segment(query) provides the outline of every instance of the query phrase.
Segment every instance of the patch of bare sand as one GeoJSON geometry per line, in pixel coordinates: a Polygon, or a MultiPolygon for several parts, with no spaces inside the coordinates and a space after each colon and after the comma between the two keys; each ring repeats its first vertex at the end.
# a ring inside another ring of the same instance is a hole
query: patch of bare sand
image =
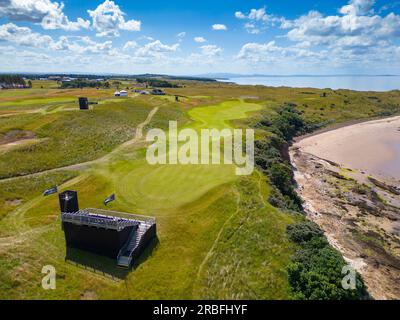
{"type": "Polygon", "coordinates": [[[368,172],[369,174],[383,178],[400,180],[400,116],[387,119],[371,121],[352,125],[305,138],[296,143],[297,147],[301,148],[302,151],[316,156],[322,159],[326,159],[337,163],[343,167],[348,167],[362,171],[368,172]]]}
{"type": "Polygon", "coordinates": [[[33,139],[25,139],[9,143],[1,145],[0,146],[0,154],[13,150],[29,146],[40,143],[48,139],[45,138],[41,139],[35,138],[33,139]]]}

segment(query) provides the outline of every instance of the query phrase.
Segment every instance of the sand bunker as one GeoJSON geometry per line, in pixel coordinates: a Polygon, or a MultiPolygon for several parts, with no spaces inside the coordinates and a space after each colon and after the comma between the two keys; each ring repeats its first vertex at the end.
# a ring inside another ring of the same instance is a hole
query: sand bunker
{"type": "Polygon", "coordinates": [[[47,139],[41,139],[37,138],[34,132],[15,129],[1,134],[0,132],[0,154],[19,148],[32,145],[41,142],[47,139]]]}

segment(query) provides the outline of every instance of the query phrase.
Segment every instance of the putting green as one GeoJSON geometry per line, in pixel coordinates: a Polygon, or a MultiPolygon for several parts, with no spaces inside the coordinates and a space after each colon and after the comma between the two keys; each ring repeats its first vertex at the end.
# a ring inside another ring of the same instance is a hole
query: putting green
{"type": "Polygon", "coordinates": [[[237,120],[247,118],[247,113],[260,110],[261,108],[260,104],[251,103],[247,103],[241,100],[237,101],[230,101],[224,102],[218,105],[212,106],[201,107],[195,108],[189,111],[189,115],[195,122],[188,126],[195,129],[204,129],[202,128],[217,129],[232,128],[232,125],[228,122],[232,120],[237,120]]]}
{"type": "Polygon", "coordinates": [[[134,169],[129,173],[116,181],[117,193],[125,202],[133,204],[137,211],[150,214],[156,211],[160,212],[173,209],[194,201],[213,188],[221,184],[235,180],[234,171],[234,166],[230,165],[162,165],[151,166],[144,162],[140,167],[134,169]]]}
{"type": "MultiPolygon", "coordinates": [[[[134,163],[124,161],[117,165],[110,176],[114,177],[114,181],[117,195],[138,212],[152,214],[156,211],[163,211],[181,207],[198,199],[212,189],[223,184],[235,181],[237,177],[235,173],[235,165],[224,164],[212,165],[184,165],[180,164],[150,165],[143,159],[134,163]]],[[[194,121],[185,127],[197,130],[204,128],[213,128],[218,129],[231,128],[230,120],[242,119],[246,117],[247,113],[261,109],[260,105],[248,103],[241,101],[230,101],[213,106],[195,108],[189,111],[189,115],[194,121]]]]}

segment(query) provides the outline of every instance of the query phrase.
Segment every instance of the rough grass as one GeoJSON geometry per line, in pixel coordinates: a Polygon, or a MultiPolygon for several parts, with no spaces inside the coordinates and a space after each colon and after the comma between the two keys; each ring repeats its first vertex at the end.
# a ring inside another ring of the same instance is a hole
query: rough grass
{"type": "MultiPolygon", "coordinates": [[[[145,150],[139,145],[116,153],[109,162],[96,164],[89,170],[68,181],[75,173],[54,173],[39,180],[26,177],[3,181],[5,188],[0,191],[0,201],[23,199],[17,206],[1,207],[3,218],[0,222],[0,299],[80,299],[88,296],[103,299],[146,299],[150,298],[177,299],[205,298],[260,299],[291,299],[286,270],[294,249],[286,237],[285,226],[295,221],[295,217],[271,207],[267,202],[269,187],[265,177],[257,172],[248,177],[235,177],[232,166],[149,166],[144,160],[145,150]],[[41,191],[54,183],[62,184],[60,190],[72,188],[78,191],[80,207],[103,207],[102,200],[115,191],[118,200],[108,205],[110,209],[147,214],[157,217],[158,241],[139,260],[133,271],[129,273],[124,281],[113,281],[106,274],[120,274],[113,267],[113,261],[89,254],[85,255],[86,260],[97,268],[96,272],[65,261],[65,240],[60,224],[57,196],[41,197],[41,191]],[[41,267],[48,264],[55,265],[57,272],[57,290],[43,290],[41,286],[41,267]]],[[[245,127],[250,118],[257,119],[257,110],[269,111],[272,115],[276,107],[285,102],[295,102],[308,120],[318,122],[341,122],[395,111],[400,101],[400,93],[360,93],[328,90],[325,99],[320,96],[325,90],[254,87],[212,83],[185,83],[185,88],[166,89],[167,93],[185,96],[184,102],[175,103],[174,99],[143,96],[114,100],[112,90],[63,90],[46,88],[38,90],[35,82],[31,94],[26,94],[26,99],[41,99],[83,95],[102,98],[101,103],[88,112],[70,111],[54,106],[45,113],[26,114],[0,118],[0,133],[15,129],[34,131],[37,136],[50,138],[47,147],[7,152],[0,157],[0,172],[3,177],[38,171],[95,158],[105,154],[130,137],[135,126],[144,120],[151,109],[156,106],[160,108],[147,128],[154,127],[167,128],[169,120],[178,120],[180,127],[203,128],[245,127]],[[367,97],[378,95],[378,100],[367,97]]],[[[15,97],[0,97],[3,102],[21,99],[27,90],[15,97]]],[[[6,106],[1,106],[0,113],[10,112],[6,106]]],[[[42,102],[28,108],[43,108],[42,102]]]]}
{"type": "Polygon", "coordinates": [[[0,181],[0,220],[4,218],[7,214],[16,209],[15,204],[22,205],[32,198],[40,195],[46,189],[55,185],[59,185],[77,175],[76,173],[71,171],[59,171],[61,172],[48,173],[41,175],[27,177],[23,177],[11,182],[9,181],[0,181]]]}
{"type": "MultiPolygon", "coordinates": [[[[34,198],[28,207],[11,215],[7,222],[21,232],[28,232],[27,241],[20,245],[13,245],[2,253],[0,257],[8,269],[2,269],[2,282],[9,286],[5,290],[10,298],[69,298],[78,299],[87,291],[94,292],[97,298],[195,298],[201,296],[213,297],[214,293],[204,291],[203,272],[209,268],[208,251],[220,249],[214,245],[219,237],[224,236],[226,228],[234,228],[238,220],[229,218],[238,213],[243,214],[241,207],[248,203],[260,201],[266,195],[261,192],[246,191],[247,184],[239,188],[241,179],[234,175],[234,167],[230,165],[200,166],[149,166],[144,160],[144,150],[135,150],[134,155],[122,154],[115,156],[113,163],[96,165],[83,180],[79,181],[72,186],[79,192],[81,207],[102,207],[102,200],[112,192],[116,192],[118,201],[110,204],[110,209],[147,214],[157,217],[159,243],[127,277],[125,282],[114,282],[106,277],[83,270],[79,267],[65,262],[65,244],[60,225],[57,200],[55,196],[34,198]],[[61,275],[56,291],[40,290],[41,268],[44,264],[53,264],[61,275]],[[248,200],[238,203],[238,198],[241,193],[248,200]],[[14,282],[17,272],[20,280],[14,282]],[[20,221],[14,225],[16,218],[20,221]]],[[[198,128],[216,124],[220,117],[219,128],[230,127],[229,119],[243,118],[246,112],[260,109],[260,105],[251,105],[238,101],[203,109],[204,117],[198,112],[189,125],[198,128]]],[[[261,266],[264,274],[278,283],[283,284],[282,288],[274,289],[275,293],[265,292],[257,297],[289,297],[285,272],[273,268],[261,266]]],[[[247,269],[252,278],[257,279],[259,270],[257,251],[253,254],[245,258],[253,265],[247,269]]],[[[253,251],[250,245],[253,232],[246,232],[239,243],[253,251]]],[[[291,251],[284,246],[283,250],[287,252],[276,265],[283,271],[291,251]]],[[[245,286],[236,288],[235,294],[239,293],[242,298],[251,298],[245,286]]],[[[250,179],[249,186],[258,190],[261,186],[257,174],[257,179],[250,179]]],[[[279,224],[275,217],[276,212],[272,208],[270,219],[276,229],[279,224]]],[[[253,285],[262,293],[265,282],[253,285]]],[[[281,224],[286,225],[286,221],[282,219],[281,224]]],[[[260,225],[257,223],[250,228],[260,225]]]]}
{"type": "Polygon", "coordinates": [[[136,125],[144,121],[152,107],[128,102],[123,104],[117,103],[104,104],[93,110],[77,112],[73,111],[54,114],[44,116],[30,115],[22,116],[20,120],[13,117],[14,122],[3,117],[3,125],[0,129],[4,132],[14,129],[31,130],[35,132],[38,138],[47,139],[39,144],[27,146],[16,150],[12,150],[0,156],[0,177],[9,177],[42,171],[48,169],[59,167],[96,159],[109,152],[123,142],[133,138],[136,125]]]}

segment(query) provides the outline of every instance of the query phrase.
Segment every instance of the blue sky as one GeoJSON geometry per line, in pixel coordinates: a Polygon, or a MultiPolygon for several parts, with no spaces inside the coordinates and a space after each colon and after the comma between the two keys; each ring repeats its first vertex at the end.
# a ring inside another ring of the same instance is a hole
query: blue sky
{"type": "Polygon", "coordinates": [[[0,71],[24,72],[161,73],[193,75],[214,72],[279,74],[367,74],[400,73],[400,1],[376,0],[306,0],[300,1],[278,0],[256,1],[241,0],[163,1],[159,0],[151,1],[105,0],[97,1],[67,0],[62,3],[51,0],[0,0],[0,71]]]}

